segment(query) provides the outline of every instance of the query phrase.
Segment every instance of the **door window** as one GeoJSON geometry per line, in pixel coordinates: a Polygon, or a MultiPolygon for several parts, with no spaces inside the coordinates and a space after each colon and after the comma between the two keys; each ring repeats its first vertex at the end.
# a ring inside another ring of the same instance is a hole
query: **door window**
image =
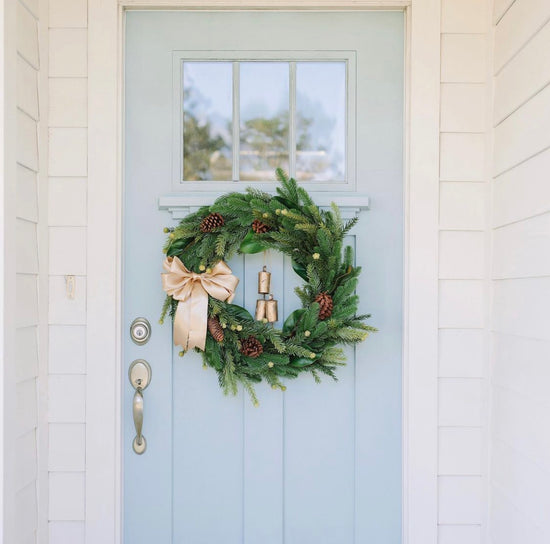
{"type": "Polygon", "coordinates": [[[175,65],[177,78],[175,86],[177,104],[175,170],[178,182],[274,182],[274,170],[280,166],[300,181],[343,184],[353,180],[354,131],[352,117],[355,106],[350,85],[353,55],[339,52],[317,59],[295,56],[283,60],[272,55],[268,58],[202,58],[195,52],[194,56],[177,56],[175,65]]]}

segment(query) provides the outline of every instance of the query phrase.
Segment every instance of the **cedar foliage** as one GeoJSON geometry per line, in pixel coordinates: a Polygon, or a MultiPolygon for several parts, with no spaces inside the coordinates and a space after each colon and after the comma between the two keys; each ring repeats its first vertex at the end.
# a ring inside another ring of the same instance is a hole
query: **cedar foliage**
{"type": "MultiPolygon", "coordinates": [[[[281,169],[277,169],[278,185],[275,196],[250,187],[244,193],[234,192],[223,195],[210,206],[206,206],[182,219],[179,225],[170,231],[164,250],[168,256],[178,256],[189,269],[198,273],[222,260],[229,261],[236,253],[256,253],[269,248],[291,256],[293,269],[306,282],[296,290],[303,307],[288,316],[281,331],[255,320],[247,310],[235,304],[229,304],[209,297],[208,317],[217,319],[223,328],[223,342],[218,342],[208,333],[205,351],[201,353],[205,364],[217,372],[220,385],[226,394],[236,394],[240,383],[248,393],[253,402],[257,403],[253,385],[264,380],[274,388],[286,389],[280,380],[296,378],[302,372],[310,373],[318,383],[322,374],[336,379],[336,368],[345,364],[344,352],[339,345],[353,345],[363,340],[376,329],[364,323],[370,315],[357,315],[359,298],[354,294],[361,268],[354,266],[353,248],[344,245],[344,238],[357,221],[357,217],[344,222],[337,206],[332,204],[330,211],[319,209],[306,191],[281,169]],[[242,353],[241,346],[250,337],[256,338],[264,349],[254,358],[242,353]],[[204,233],[204,219],[223,216],[223,226],[204,233]],[[331,299],[333,307],[329,316],[325,308],[320,319],[319,294],[331,299]],[[259,230],[252,227],[260,222],[268,228],[259,230]]],[[[174,315],[178,302],[168,296],[162,310],[161,323],[167,314],[174,315]]]]}

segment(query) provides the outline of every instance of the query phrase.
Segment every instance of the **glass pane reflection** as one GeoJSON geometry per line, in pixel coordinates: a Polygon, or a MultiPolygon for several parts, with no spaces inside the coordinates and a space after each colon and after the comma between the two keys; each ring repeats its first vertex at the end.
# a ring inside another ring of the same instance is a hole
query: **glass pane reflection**
{"type": "Polygon", "coordinates": [[[279,166],[288,171],[289,157],[289,64],[284,62],[242,62],[240,66],[240,154],[239,159],[240,181],[259,181],[275,179],[274,170],[279,166]]]}
{"type": "Polygon", "coordinates": [[[304,181],[341,181],[345,180],[346,134],[346,62],[297,62],[296,67],[296,179],[304,181]]]}
{"type": "Polygon", "coordinates": [[[232,180],[232,62],[184,62],[183,71],[183,179],[187,181],[216,180],[232,180]]]}

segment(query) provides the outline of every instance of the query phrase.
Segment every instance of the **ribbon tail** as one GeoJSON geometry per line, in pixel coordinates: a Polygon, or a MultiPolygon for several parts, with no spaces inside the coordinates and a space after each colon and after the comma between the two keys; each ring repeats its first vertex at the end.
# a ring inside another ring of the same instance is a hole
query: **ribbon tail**
{"type": "Polygon", "coordinates": [[[208,300],[208,296],[205,290],[198,283],[193,289],[191,296],[186,301],[179,301],[174,321],[174,344],[182,346],[183,350],[186,351],[196,347],[204,352],[207,332],[208,300]]]}
{"type": "Polygon", "coordinates": [[[173,333],[173,339],[174,345],[178,345],[182,347],[185,352],[188,348],[189,330],[188,326],[189,324],[189,308],[187,302],[179,301],[174,318],[173,333]]]}

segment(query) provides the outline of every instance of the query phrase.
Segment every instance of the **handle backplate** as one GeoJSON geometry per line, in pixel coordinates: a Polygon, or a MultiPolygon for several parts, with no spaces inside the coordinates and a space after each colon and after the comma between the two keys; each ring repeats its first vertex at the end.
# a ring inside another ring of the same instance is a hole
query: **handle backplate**
{"type": "Polygon", "coordinates": [[[143,359],[137,359],[132,362],[129,368],[129,379],[134,389],[138,389],[145,390],[149,384],[151,380],[152,375],[152,371],[150,366],[148,362],[143,359]]]}

